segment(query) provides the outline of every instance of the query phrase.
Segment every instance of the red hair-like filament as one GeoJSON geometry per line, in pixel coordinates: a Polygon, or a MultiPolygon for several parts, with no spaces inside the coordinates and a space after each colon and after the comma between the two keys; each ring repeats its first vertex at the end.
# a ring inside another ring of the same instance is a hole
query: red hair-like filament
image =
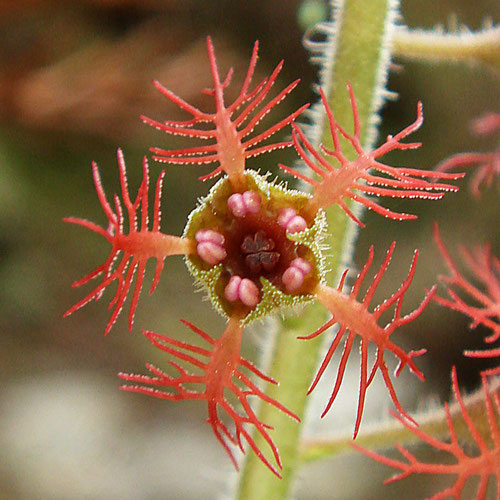
{"type": "Polygon", "coordinates": [[[293,124],[293,143],[298,153],[313,174],[312,178],[300,172],[295,168],[279,165],[285,171],[311,185],[314,189],[312,197],[304,210],[309,216],[314,216],[318,209],[337,204],[360,226],[365,226],[353,213],[347,205],[346,199],[361,203],[367,208],[394,220],[416,219],[415,215],[395,212],[381,206],[369,196],[402,198],[441,199],[447,191],[458,191],[457,187],[424,178],[456,180],[465,174],[439,173],[411,168],[387,166],[376,159],[393,150],[403,150],[419,148],[420,143],[401,143],[402,139],[419,129],[423,121],[422,102],[418,103],[416,120],[394,136],[389,135],[385,143],[372,151],[366,152],[361,145],[359,116],[352,86],[348,84],[354,122],[354,134],[349,134],[338,124],[322,91],[321,98],[328,117],[333,143],[333,150],[320,146],[322,154],[317,151],[297,125],[293,124]],[[352,162],[345,156],[341,149],[339,133],[351,143],[357,156],[352,162]],[[329,159],[332,158],[341,165],[337,168],[329,159]]]}
{"type": "Polygon", "coordinates": [[[91,301],[100,299],[105,289],[115,281],[119,282],[117,290],[108,308],[113,310],[105,330],[105,335],[109,332],[121,311],[127,298],[135,276],[137,276],[130,306],[128,324],[131,330],[140,293],[142,288],[147,261],[151,258],[156,259],[157,263],[150,293],[154,291],[159,281],[165,258],[171,255],[185,255],[196,251],[195,242],[189,239],[160,233],[162,183],[164,175],[163,170],[157,181],[154,201],[152,230],[148,228],[148,204],[149,176],[147,158],[143,159],[143,179],[136,198],[133,202],[129,194],[124,157],[120,148],[117,153],[123,202],[129,221],[128,234],[124,228],[124,214],[120,198],[115,194],[114,199],[115,211],[111,206],[106,197],[96,163],[92,164],[93,177],[99,201],[108,220],[108,225],[106,229],[88,220],[70,217],[63,220],[84,227],[104,237],[112,246],[111,252],[103,264],[83,278],[73,283],[72,287],[80,287],[104,273],[104,280],[85,297],[65,312],[65,318],[91,301]]]}
{"type": "Polygon", "coordinates": [[[174,164],[203,164],[218,163],[218,166],[207,175],[199,178],[203,180],[214,177],[223,172],[227,174],[234,190],[245,190],[246,180],[244,173],[246,159],[264,153],[291,146],[289,141],[266,144],[261,144],[294,120],[308,105],[302,107],[266,130],[253,137],[249,137],[260,121],[298,85],[299,80],[295,80],[259,109],[273,86],[283,65],[282,60],[269,77],[260,82],[253,90],[249,90],[257,61],[258,53],[258,41],[254,46],[247,73],[238,96],[232,104],[228,105],[224,102],[224,91],[230,84],[233,72],[231,67],[225,79],[221,80],[215,57],[215,53],[211,38],[207,37],[208,53],[214,88],[204,92],[214,97],[216,108],[216,113],[206,113],[191,105],[169,90],[165,88],[158,82],[153,82],[157,89],[168,99],[192,116],[188,121],[169,121],[159,122],[142,116],[144,122],[169,134],[214,141],[210,144],[175,150],[169,150],[158,148],[151,148],[156,161],[174,164]],[[206,123],[212,124],[214,128],[207,128],[206,123]]]}
{"type": "Polygon", "coordinates": [[[398,290],[370,313],[368,309],[377,288],[388,266],[395,247],[394,241],[387,253],[386,257],[368,289],[362,301],[358,301],[357,296],[373,260],[373,245],[370,249],[368,260],[358,276],[349,294],[341,293],[348,270],[343,274],[338,290],[321,284],[316,289],[316,297],[332,314],[332,318],[314,333],[300,339],[310,339],[318,336],[338,322],[339,328],[331,345],[309,389],[309,394],[315,388],[329,364],[343,337],[347,332],[347,337],[339,366],[333,391],[323,413],[322,418],[330,410],[340,390],[348,359],[357,335],[360,339],[361,365],[357,415],[354,430],[354,439],[358,432],[363,413],[366,392],[378,370],[380,371],[391,398],[399,413],[411,422],[411,417],[405,412],[398,400],[384,357],[386,350],[392,353],[400,360],[394,375],[398,376],[406,365],[421,381],[425,380],[423,373],[416,366],[413,358],[426,353],[425,349],[406,352],[390,340],[390,336],[400,327],[409,323],[418,317],[426,307],[435,291],[435,287],[429,291],[418,308],[405,316],[401,316],[402,302],[415,273],[418,250],[414,255],[407,278],[403,282],[398,290]],[[394,304],[396,305],[393,319],[383,328],[377,324],[379,317],[394,304]],[[368,347],[371,341],[377,348],[375,361],[370,371],[368,371],[368,347]]]}
{"type": "MultiPolygon", "coordinates": [[[[475,169],[469,188],[473,196],[479,198],[481,187],[484,184],[488,187],[492,184],[495,177],[500,178],[500,146],[495,151],[486,153],[478,152],[462,153],[456,154],[438,164],[436,170],[440,172],[445,172],[466,167],[476,168],[475,169]]],[[[489,113],[473,121],[471,127],[474,134],[478,136],[486,136],[500,131],[500,114],[496,113],[489,113]]]]}
{"type": "Polygon", "coordinates": [[[171,376],[150,364],[145,365],[154,376],[135,375],[120,373],[120,378],[130,382],[135,382],[149,385],[126,385],[121,388],[126,391],[142,393],[159,398],[173,401],[188,400],[206,400],[208,407],[208,422],[217,438],[238,470],[238,464],[230,445],[236,446],[244,453],[242,437],[260,459],[276,476],[280,477],[281,462],[278,450],[268,433],[271,427],[261,422],[250,405],[248,397],[256,397],[280,410],[295,420],[299,421],[298,417],[278,402],[261,391],[242,368],[263,381],[276,384],[276,381],[264,374],[251,363],[240,356],[240,349],[243,327],[238,317],[232,317],[221,337],[217,340],[187,321],[180,320],[208,344],[210,348],[203,348],[151,332],[142,332],[154,346],[195,369],[199,374],[190,373],[176,361],[169,361],[169,365],[178,372],[177,376],[171,376]],[[270,446],[277,468],[263,454],[247,429],[247,425],[253,426],[270,446]],[[231,392],[238,399],[242,411],[236,411],[226,398],[225,391],[231,392]],[[234,433],[229,429],[219,415],[219,408],[234,422],[234,433]],[[185,384],[201,384],[205,386],[203,390],[197,391],[187,388],[185,384]]]}
{"type": "MultiPolygon", "coordinates": [[[[500,260],[491,254],[490,245],[478,246],[471,252],[461,245],[459,248],[462,258],[471,274],[482,285],[483,291],[474,285],[461,274],[442,240],[437,224],[434,224],[434,238],[451,276],[439,276],[440,281],[446,283],[449,287],[447,291],[449,298],[435,296],[434,300],[440,305],[459,312],[471,318],[470,328],[474,329],[481,324],[493,332],[484,339],[485,343],[490,344],[497,341],[500,337],[500,260]],[[476,305],[468,304],[457,292],[458,290],[476,305]],[[451,287],[455,287],[456,291],[451,287]]],[[[494,348],[489,350],[475,351],[464,351],[467,356],[479,358],[487,358],[500,357],[500,348],[494,348]]],[[[489,374],[500,373],[500,367],[482,372],[489,374]]]]}
{"type": "Polygon", "coordinates": [[[460,394],[455,367],[452,371],[452,388],[462,416],[478,453],[474,456],[469,455],[461,448],[450,410],[449,405],[445,402],[445,414],[450,436],[450,442],[443,442],[424,432],[415,425],[411,424],[393,412],[391,413],[405,428],[418,437],[426,444],[439,451],[448,453],[455,458],[456,463],[432,463],[420,462],[411,452],[399,445],[395,445],[406,461],[389,458],[375,452],[364,449],[355,444],[351,444],[356,450],[381,463],[400,471],[398,474],[384,481],[385,484],[400,480],[414,474],[453,475],[458,476],[453,485],[432,496],[429,500],[436,500],[450,497],[460,499],[465,484],[470,477],[479,476],[480,480],[474,497],[478,500],[486,499],[489,476],[496,476],[496,498],[500,498],[500,431],[497,423],[499,418],[500,404],[498,393],[490,391],[485,376],[482,380],[485,402],[485,410],[490,430],[490,447],[481,435],[466,407],[460,394]]]}

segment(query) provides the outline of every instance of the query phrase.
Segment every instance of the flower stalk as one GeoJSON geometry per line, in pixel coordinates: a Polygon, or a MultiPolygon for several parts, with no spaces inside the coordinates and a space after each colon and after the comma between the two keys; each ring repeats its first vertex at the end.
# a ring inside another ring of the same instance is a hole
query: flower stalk
{"type": "MultiPolygon", "coordinates": [[[[375,135],[376,114],[382,103],[389,62],[389,53],[398,3],[392,0],[346,0],[332,2],[333,22],[326,29],[330,34],[335,30],[335,36],[326,36],[330,43],[320,47],[323,64],[320,83],[329,105],[335,112],[336,120],[348,130],[353,130],[352,108],[346,86],[347,82],[352,82],[357,99],[360,130],[360,141],[364,148],[371,149],[375,135]]],[[[317,305],[311,305],[302,311],[299,316],[282,321],[277,325],[272,355],[268,359],[267,373],[280,382],[280,388],[269,388],[268,395],[274,398],[279,390],[279,400],[301,418],[302,424],[298,425],[269,408],[263,406],[259,418],[275,428],[273,435],[283,461],[282,479],[278,480],[270,474],[253,455],[248,455],[244,466],[239,476],[235,497],[239,499],[284,499],[289,497],[293,489],[293,483],[299,463],[298,456],[300,441],[303,432],[308,400],[305,394],[317,368],[317,362],[322,349],[322,343],[318,338],[306,343],[293,342],[292,337],[305,336],[321,326],[328,319],[323,309],[317,305]]],[[[326,210],[329,229],[328,240],[330,255],[327,261],[329,272],[329,284],[334,285],[352,255],[352,242],[355,230],[341,208],[334,206],[326,210]]],[[[316,147],[320,141],[329,149],[333,149],[332,137],[323,112],[319,106],[311,114],[313,121],[309,139],[316,147]]],[[[348,141],[340,138],[346,157],[352,162],[357,155],[348,141]]],[[[257,435],[256,442],[259,447],[263,444],[257,435]]]]}

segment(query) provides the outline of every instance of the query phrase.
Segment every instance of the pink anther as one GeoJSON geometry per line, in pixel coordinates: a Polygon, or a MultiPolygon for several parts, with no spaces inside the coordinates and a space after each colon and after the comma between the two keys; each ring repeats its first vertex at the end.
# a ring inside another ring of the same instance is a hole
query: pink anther
{"type": "Polygon", "coordinates": [[[310,263],[304,259],[300,258],[297,258],[292,261],[290,265],[285,271],[282,276],[282,281],[285,287],[288,292],[293,292],[297,290],[302,286],[305,277],[312,271],[312,267],[310,263]]]}
{"type": "Polygon", "coordinates": [[[198,243],[197,248],[198,255],[206,262],[211,265],[217,264],[224,260],[227,254],[224,248],[224,239],[223,235],[213,230],[207,229],[203,229],[196,232],[195,238],[198,243]]]}
{"type": "Polygon", "coordinates": [[[286,231],[290,233],[294,233],[303,231],[307,228],[307,224],[304,218],[298,215],[294,209],[290,207],[287,207],[282,210],[278,218],[278,224],[286,229],[286,231]]]}
{"type": "Polygon", "coordinates": [[[233,302],[240,300],[245,305],[249,307],[255,307],[259,302],[260,298],[258,289],[254,282],[249,279],[238,276],[232,276],[225,288],[224,293],[225,296],[228,301],[233,302]]]}
{"type": "Polygon", "coordinates": [[[254,214],[259,212],[261,207],[261,201],[260,197],[258,193],[254,191],[247,191],[242,194],[240,193],[235,193],[231,195],[228,199],[227,204],[228,208],[231,210],[235,217],[243,217],[250,213],[254,214]]]}

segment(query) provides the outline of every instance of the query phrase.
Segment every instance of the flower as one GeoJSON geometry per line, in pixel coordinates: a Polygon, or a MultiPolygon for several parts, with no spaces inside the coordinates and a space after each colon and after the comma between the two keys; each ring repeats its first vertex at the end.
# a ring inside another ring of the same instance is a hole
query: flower
{"type": "Polygon", "coordinates": [[[167,133],[205,140],[213,140],[210,144],[174,150],[151,148],[156,161],[175,164],[218,164],[203,180],[225,173],[189,215],[182,237],[165,234],[160,231],[160,207],[163,172],[159,176],[155,192],[152,229],[148,225],[148,168],[146,158],[143,164],[143,180],[135,200],[130,200],[122,152],[118,151],[122,197],[129,220],[128,232],[124,230],[124,216],[119,196],[114,197],[115,211],[109,205],[102,187],[97,166],[93,164],[94,180],[99,200],[108,219],[107,229],[83,219],[69,218],[65,220],[96,232],[112,244],[112,249],[105,263],[74,285],[79,286],[104,273],[104,280],[83,299],[67,311],[66,316],[93,300],[98,300],[113,281],[118,281],[118,289],[109,306],[113,311],[104,333],[109,331],[124,305],[136,272],[137,276],[129,311],[129,329],[132,325],[148,259],[156,259],[156,270],[151,291],[157,286],[166,256],[183,255],[190,273],[204,288],[214,307],[229,321],[222,335],[216,340],[187,321],[182,322],[209,344],[207,349],[148,331],[142,331],[152,344],[175,359],[168,362],[178,375],[173,377],[161,369],[147,364],[152,376],[120,374],[120,378],[140,385],[125,385],[122,389],[175,401],[187,399],[205,400],[208,405],[208,421],[217,438],[237,467],[231,444],[242,449],[244,439],[262,462],[278,477],[281,463],[277,447],[270,436],[270,427],[258,419],[248,400],[251,395],[299,420],[294,413],[267,395],[251,380],[250,375],[273,384],[277,383],[240,356],[240,350],[244,327],[253,321],[289,307],[315,300],[321,303],[334,317],[306,339],[323,333],[337,321],[340,328],[312,385],[311,391],[321,377],[344,333],[349,331],[335,386],[325,412],[329,410],[339,389],[347,360],[355,337],[360,336],[362,358],[359,401],[354,437],[358,432],[363,412],[365,394],[377,371],[381,372],[391,397],[399,413],[411,421],[397,399],[384,359],[384,352],[391,351],[400,361],[396,376],[406,365],[421,379],[425,378],[413,360],[425,350],[405,352],[388,338],[396,329],[412,321],[421,314],[435,292],[433,288],[414,312],[401,317],[402,301],[415,273],[417,251],[414,256],[408,276],[396,292],[371,312],[367,309],[395,248],[393,243],[362,302],[356,297],[373,260],[373,246],[366,264],[349,294],[342,292],[346,272],[337,290],[327,286],[323,239],[327,226],[324,209],[338,203],[349,216],[358,222],[343,199],[349,198],[392,218],[407,219],[415,216],[394,213],[366,198],[366,194],[437,199],[456,187],[423,178],[456,179],[463,174],[443,174],[381,164],[376,159],[390,150],[415,148],[417,143],[404,144],[399,141],[418,128],[423,121],[421,104],[415,122],[371,152],[365,152],[359,143],[360,127],[353,92],[349,86],[355,126],[353,135],[347,134],[336,122],[323,96],[333,138],[335,150],[322,152],[340,161],[340,169],[334,169],[327,160],[314,150],[294,121],[308,105],[304,106],[257,135],[250,137],[256,125],[296,87],[298,80],[289,85],[263,105],[283,64],[278,65],[272,74],[250,91],[250,87],[257,59],[258,43],[254,46],[248,70],[238,97],[230,106],[224,102],[224,91],[231,81],[232,68],[221,81],[212,42],[208,36],[207,45],[214,88],[206,91],[215,101],[215,113],[203,112],[155,82],[161,93],[192,116],[186,121],[157,121],[143,117],[145,122],[167,133]],[[323,179],[320,183],[286,167],[281,168],[314,185],[314,194],[299,192],[247,168],[246,158],[293,145],[309,167],[323,179]],[[290,123],[293,128],[293,141],[261,144],[290,123]],[[351,163],[340,150],[338,132],[349,140],[359,154],[351,163]],[[253,427],[267,443],[274,457],[274,466],[257,445],[248,428],[253,427]],[[377,324],[380,315],[395,303],[395,318],[383,328],[377,324]],[[369,342],[375,343],[378,353],[370,374],[366,366],[369,342]],[[242,408],[234,410],[227,400],[225,392],[231,392],[242,408]],[[233,421],[234,431],[228,428],[219,415],[221,409],[233,421]],[[369,168],[387,174],[389,178],[376,177],[369,168]],[[205,387],[198,391],[190,389],[191,382],[205,387]],[[184,368],[183,363],[198,371],[193,373],[184,368]]]}

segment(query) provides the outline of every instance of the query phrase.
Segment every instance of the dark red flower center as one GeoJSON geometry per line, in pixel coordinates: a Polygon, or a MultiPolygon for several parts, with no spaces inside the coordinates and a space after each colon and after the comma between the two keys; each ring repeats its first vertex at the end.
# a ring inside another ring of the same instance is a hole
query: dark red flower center
{"type": "Polygon", "coordinates": [[[242,252],[246,254],[245,259],[246,266],[254,273],[259,273],[263,270],[267,272],[272,271],[275,267],[279,260],[280,256],[279,252],[273,251],[275,247],[275,243],[273,239],[267,237],[266,233],[260,229],[253,235],[246,235],[240,247],[242,252]]]}

